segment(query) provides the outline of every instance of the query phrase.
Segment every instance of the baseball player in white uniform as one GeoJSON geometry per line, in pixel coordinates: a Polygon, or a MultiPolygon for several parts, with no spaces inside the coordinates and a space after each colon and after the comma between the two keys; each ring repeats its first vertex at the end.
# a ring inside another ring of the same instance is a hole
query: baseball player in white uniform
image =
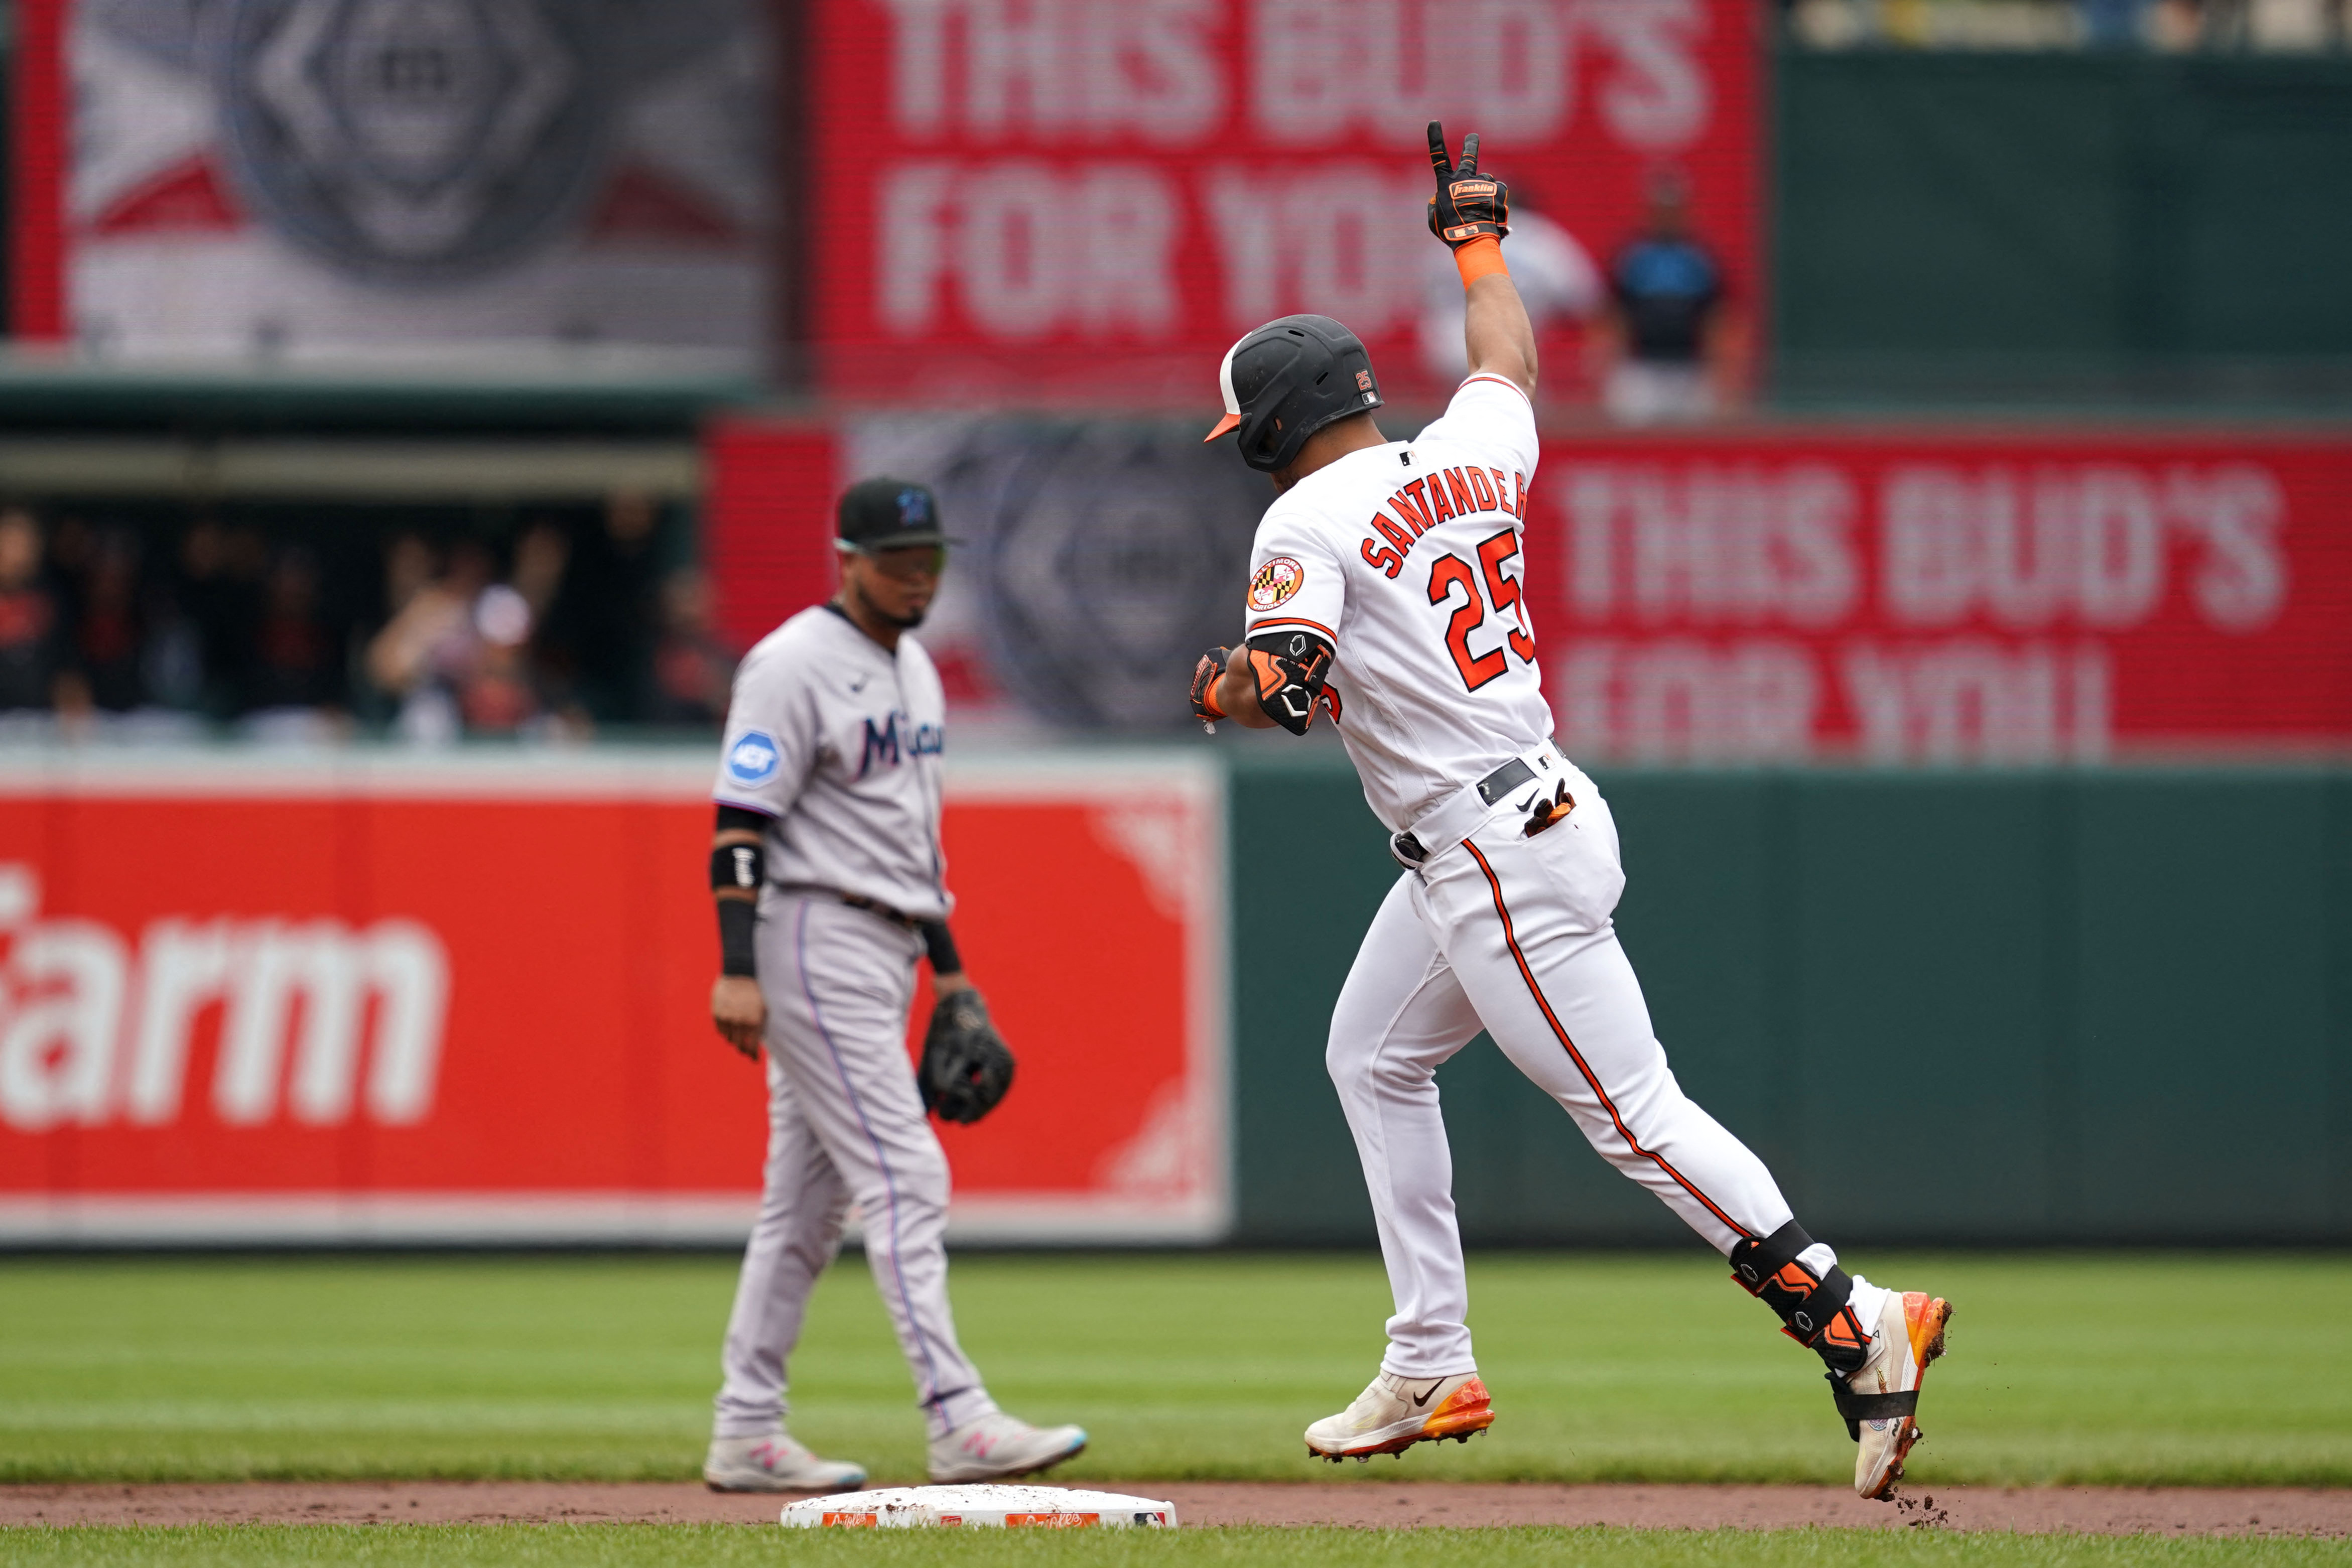
{"type": "Polygon", "coordinates": [[[717,824],[710,873],[721,926],[722,966],[710,1005],[720,1036],[755,1060],[764,1045],[771,1122],[762,1196],[730,1320],[705,1480],[720,1490],[835,1490],[863,1483],[863,1467],[820,1458],[785,1433],[786,1370],[814,1282],[836,1254],[849,1205],[858,1205],[869,1264],[913,1377],[929,1432],[929,1473],[935,1482],[982,1481],[1031,1473],[1079,1453],[1087,1438],[1078,1426],[1034,1427],[999,1410],[959,1342],[949,1306],[943,1239],[950,1175],[924,1100],[961,1121],[982,1113],[1010,1080],[1011,1059],[1003,1053],[983,1103],[955,1111],[926,1087],[919,1090],[904,1047],[917,960],[928,952],[940,1001],[931,1047],[951,1016],[994,1040],[945,925],[950,908],[939,834],[944,694],[933,665],[912,636],[936,590],[947,551],[931,491],[903,480],[869,479],[849,489],[839,504],[840,591],[832,601],[793,616],[750,651],[735,679],[716,787],[717,824]]]}
{"type": "Polygon", "coordinates": [[[1608,802],[1555,744],[1517,570],[1528,487],[1538,472],[1535,342],[1498,243],[1508,231],[1506,188],[1477,172],[1475,134],[1455,168],[1433,121],[1431,229],[1453,247],[1465,286],[1469,375],[1441,418],[1411,441],[1388,441],[1373,421],[1379,391],[1361,342],[1326,317],[1285,317],[1242,338],[1220,370],[1226,414],[1209,438],[1237,429],[1242,456],[1280,491],[1256,533],[1244,646],[1204,655],[1192,681],[1196,714],[1304,733],[1319,712],[1330,715],[1403,869],[1369,929],[1334,1010],[1326,1057],[1365,1172],[1395,1305],[1381,1373],[1348,1408],[1306,1428],[1309,1452],[1337,1461],[1484,1431],[1495,1416],[1475,1364],[1435,1068],[1485,1028],[1520,1071],[1555,1098],[1601,1156],[1654,1194],[1732,1262],[1734,1279],[1774,1309],[1789,1334],[1819,1353],[1859,1452],[1855,1486],[1864,1497],[1889,1497],[1912,1443],[1922,1373],[1942,1350],[1948,1302],[1850,1277],[1797,1222],[1763,1163],[1678,1089],[1611,918],[1625,882],[1608,802]]]}

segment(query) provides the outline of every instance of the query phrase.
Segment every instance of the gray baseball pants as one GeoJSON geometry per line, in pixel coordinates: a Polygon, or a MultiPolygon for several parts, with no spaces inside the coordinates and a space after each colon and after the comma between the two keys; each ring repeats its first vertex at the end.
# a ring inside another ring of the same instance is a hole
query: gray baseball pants
{"type": "Polygon", "coordinates": [[[766,1003],[770,1132],[760,1211],[748,1246],[725,1341],[722,1386],[715,1401],[714,1436],[760,1436],[780,1431],[785,1409],[786,1371],[815,1280],[837,1253],[849,1205],[858,1205],[869,1266],[894,1326],[933,1437],[996,1409],[957,1338],[948,1300],[943,1234],[950,1193],[948,1163],[920,1102],[904,1045],[920,939],[883,919],[828,898],[769,889],[761,899],[756,952],[766,1003]]]}

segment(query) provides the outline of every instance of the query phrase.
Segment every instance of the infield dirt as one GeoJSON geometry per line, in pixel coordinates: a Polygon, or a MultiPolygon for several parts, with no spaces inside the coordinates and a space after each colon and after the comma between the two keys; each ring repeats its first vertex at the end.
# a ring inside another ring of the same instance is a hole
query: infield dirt
{"type": "MultiPolygon", "coordinates": [[[[1892,1504],[1866,1503],[1840,1489],[1801,1486],[1363,1482],[1339,1484],[1229,1482],[1087,1484],[1173,1501],[1184,1524],[1372,1527],[1546,1525],[1776,1529],[1818,1526],[2107,1534],[2352,1536],[2352,1489],[1942,1488],[1904,1494],[1892,1504]]],[[[692,1483],[418,1481],[128,1485],[71,1484],[0,1487],[0,1526],[339,1523],[773,1522],[782,1498],[716,1494],[692,1483]]]]}

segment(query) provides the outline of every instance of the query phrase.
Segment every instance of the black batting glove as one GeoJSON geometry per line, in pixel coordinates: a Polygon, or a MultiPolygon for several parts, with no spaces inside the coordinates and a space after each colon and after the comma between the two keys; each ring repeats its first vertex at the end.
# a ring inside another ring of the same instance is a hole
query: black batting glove
{"type": "Polygon", "coordinates": [[[1462,160],[1458,166],[1450,161],[1441,122],[1433,120],[1427,126],[1430,156],[1437,187],[1428,205],[1428,225],[1433,234],[1454,249],[1481,237],[1501,238],[1508,233],[1507,190],[1501,181],[1477,174],[1479,135],[1474,132],[1465,139],[1462,160]]]}

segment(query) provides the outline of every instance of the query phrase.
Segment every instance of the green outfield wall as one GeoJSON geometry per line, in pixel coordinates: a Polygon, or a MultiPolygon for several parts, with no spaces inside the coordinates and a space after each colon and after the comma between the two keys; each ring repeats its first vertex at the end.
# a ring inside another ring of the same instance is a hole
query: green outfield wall
{"type": "Polygon", "coordinates": [[[2302,406],[2352,401],[2352,58],[2084,52],[1787,51],[1775,63],[1771,336],[1776,395],[1788,403],[2000,401],[2012,398],[2302,406]]]}
{"type": "MultiPolygon", "coordinates": [[[[1767,1157],[1808,1226],[1827,1237],[1911,1244],[2352,1240],[2352,768],[2262,771],[1600,773],[1620,824],[1630,880],[1618,923],[1685,1089],[1767,1157]]],[[[1284,757],[1254,750],[1234,766],[1231,801],[1238,1241],[1266,1245],[1365,1243],[1373,1236],[1360,1174],[1321,1060],[1328,1012],[1363,928],[1396,872],[1345,761],[1334,753],[1284,757]]],[[[1660,1205],[1599,1161],[1564,1115],[1481,1037],[1440,1071],[1465,1236],[1481,1244],[1613,1244],[1678,1240],[1687,1233],[1660,1205]]]]}

